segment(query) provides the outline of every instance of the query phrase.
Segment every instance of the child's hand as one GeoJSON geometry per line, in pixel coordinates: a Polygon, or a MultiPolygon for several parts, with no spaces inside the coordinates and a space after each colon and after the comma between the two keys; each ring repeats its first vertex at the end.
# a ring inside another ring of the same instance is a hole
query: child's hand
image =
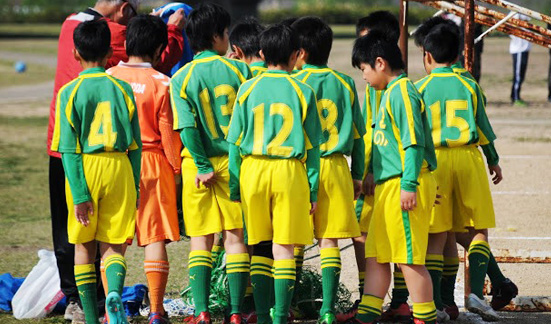
{"type": "Polygon", "coordinates": [[[501,167],[498,165],[494,165],[496,166],[489,166],[490,175],[493,177],[492,180],[492,182],[496,185],[500,183],[503,179],[501,167]]]}
{"type": "Polygon", "coordinates": [[[173,13],[169,18],[167,22],[167,25],[173,25],[177,26],[181,31],[184,27],[185,23],[185,14],[183,9],[179,9],[173,13]]]}
{"type": "Polygon", "coordinates": [[[211,173],[201,174],[197,174],[195,179],[195,183],[197,188],[200,188],[200,184],[202,184],[206,187],[208,188],[209,187],[216,181],[216,178],[214,172],[209,172],[211,173]]]}
{"type": "Polygon", "coordinates": [[[362,181],[360,180],[353,180],[354,194],[354,200],[357,200],[362,192],[362,181]]]}
{"type": "Polygon", "coordinates": [[[74,206],[75,208],[75,216],[78,222],[82,224],[82,225],[86,227],[90,224],[88,214],[93,215],[94,211],[93,210],[93,203],[90,201],[86,201],[88,202],[81,203],[74,206]]]}
{"type": "Polygon", "coordinates": [[[311,208],[310,213],[311,215],[315,213],[317,209],[317,204],[319,203],[315,202],[311,202],[311,208]]]}
{"type": "Polygon", "coordinates": [[[363,186],[362,191],[366,196],[373,196],[375,192],[375,185],[374,178],[372,173],[368,173],[365,178],[363,182],[363,186]]]}
{"type": "Polygon", "coordinates": [[[416,200],[416,192],[410,192],[403,190],[401,190],[401,209],[404,211],[410,211],[414,210],[417,205],[416,200]]]}

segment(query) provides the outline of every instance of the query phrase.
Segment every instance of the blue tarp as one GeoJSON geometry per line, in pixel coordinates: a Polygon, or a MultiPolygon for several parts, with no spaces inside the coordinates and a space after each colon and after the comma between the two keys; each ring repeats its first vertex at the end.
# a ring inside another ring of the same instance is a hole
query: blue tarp
{"type": "Polygon", "coordinates": [[[0,311],[10,312],[12,310],[11,303],[13,297],[19,288],[22,284],[25,278],[14,278],[9,272],[4,274],[0,275],[0,311]]]}

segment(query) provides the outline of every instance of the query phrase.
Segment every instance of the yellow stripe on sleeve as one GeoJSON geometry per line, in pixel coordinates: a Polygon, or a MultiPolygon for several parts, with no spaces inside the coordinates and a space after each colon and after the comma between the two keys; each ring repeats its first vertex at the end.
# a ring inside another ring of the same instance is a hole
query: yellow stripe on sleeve
{"type": "MultiPolygon", "coordinates": [[[[302,113],[302,121],[303,123],[306,117],[308,106],[308,104],[303,92],[298,85],[295,80],[293,80],[290,76],[286,76],[287,79],[295,90],[298,96],[301,103],[303,115],[302,113]]],[[[312,91],[314,91],[313,88],[312,91]]]]}
{"type": "Polygon", "coordinates": [[[238,77],[241,83],[242,83],[247,80],[243,75],[239,69],[235,66],[222,57],[215,57],[217,58],[233,71],[238,77]]]}
{"type": "Polygon", "coordinates": [[[409,95],[407,91],[407,82],[404,78],[404,81],[400,82],[400,88],[405,108],[410,138],[410,145],[416,145],[417,141],[415,135],[415,127],[412,108],[411,101],[409,95]]]}

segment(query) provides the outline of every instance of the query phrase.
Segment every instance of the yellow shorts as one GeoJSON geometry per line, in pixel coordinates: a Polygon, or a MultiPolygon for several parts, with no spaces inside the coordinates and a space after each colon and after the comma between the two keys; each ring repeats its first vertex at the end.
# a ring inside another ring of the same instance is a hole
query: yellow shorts
{"type": "Polygon", "coordinates": [[[495,216],[486,168],[482,155],[475,145],[461,147],[436,149],[438,167],[433,173],[439,188],[440,204],[435,206],[432,213],[430,233],[438,233],[452,230],[460,232],[465,230],[465,227],[474,227],[478,229],[495,228],[495,216]]]}
{"type": "Polygon", "coordinates": [[[400,204],[401,189],[400,184],[401,177],[393,178],[375,187],[375,206],[366,242],[366,258],[376,257],[378,263],[394,263],[424,265],[427,250],[430,214],[436,199],[436,183],[433,176],[430,172],[422,171],[418,180],[420,184],[417,188],[417,207],[412,211],[402,211],[400,204]]]}
{"type": "Polygon", "coordinates": [[[112,153],[82,154],[83,167],[86,180],[92,200],[94,211],[93,215],[89,215],[90,223],[86,228],[76,220],[72,194],[67,180],[66,185],[66,192],[68,212],[68,239],[71,244],[81,244],[95,240],[112,244],[121,244],[134,237],[136,214],[136,191],[131,164],[126,153],[117,152],[112,153]]]}
{"type": "Polygon", "coordinates": [[[357,220],[359,224],[361,234],[362,233],[368,233],[369,227],[373,212],[374,202],[374,196],[366,196],[362,193],[356,202],[355,209],[357,220]]]}
{"type": "Polygon", "coordinates": [[[226,230],[238,229],[243,228],[242,210],[240,204],[233,202],[229,199],[229,181],[228,156],[222,156],[209,159],[213,166],[216,178],[216,182],[211,187],[207,188],[201,184],[199,189],[195,186],[195,180],[197,173],[197,169],[192,158],[186,157],[182,158],[182,201],[185,227],[187,235],[193,237],[207,235],[220,232],[226,230]]]}
{"type": "Polygon", "coordinates": [[[248,244],[253,245],[263,241],[271,240],[278,244],[293,244],[306,245],[312,243],[313,235],[312,217],[309,213],[310,209],[310,191],[305,167],[301,162],[295,159],[273,159],[265,157],[246,156],[241,164],[240,183],[241,196],[248,236],[248,244]]]}
{"type": "Polygon", "coordinates": [[[314,215],[314,234],[316,238],[350,238],[360,236],[360,229],[356,217],[354,209],[354,191],[351,173],[348,163],[342,154],[334,154],[320,159],[320,170],[317,211],[314,215]]]}

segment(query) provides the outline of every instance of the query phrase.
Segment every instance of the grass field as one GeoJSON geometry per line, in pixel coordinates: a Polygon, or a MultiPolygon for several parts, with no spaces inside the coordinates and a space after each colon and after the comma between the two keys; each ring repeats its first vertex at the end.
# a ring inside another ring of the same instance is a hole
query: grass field
{"type": "Polygon", "coordinates": [[[61,28],[61,24],[0,24],[0,38],[21,38],[34,37],[55,38],[59,35],[61,28]]]}

